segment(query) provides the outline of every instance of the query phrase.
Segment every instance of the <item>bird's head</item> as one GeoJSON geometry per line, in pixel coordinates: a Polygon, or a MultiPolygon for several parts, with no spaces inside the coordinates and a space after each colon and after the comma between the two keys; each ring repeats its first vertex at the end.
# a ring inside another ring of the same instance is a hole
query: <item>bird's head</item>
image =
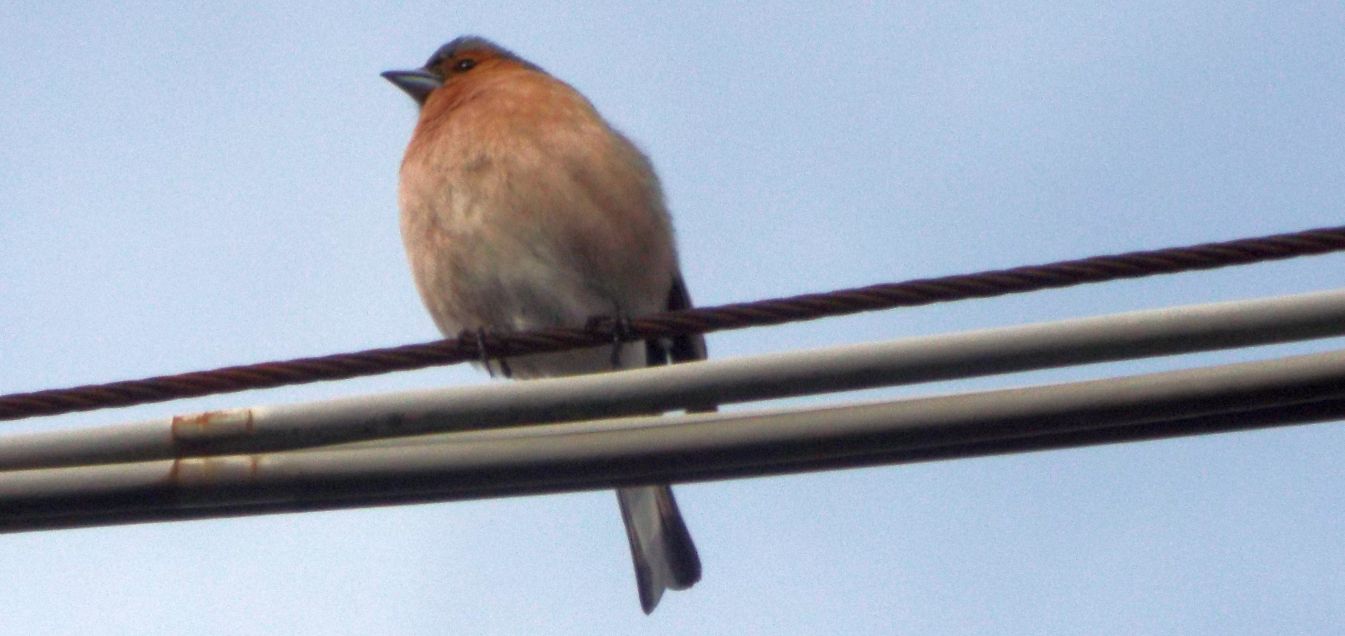
{"type": "Polygon", "coordinates": [[[380,75],[405,92],[422,107],[433,91],[463,82],[507,68],[524,68],[537,71],[541,69],[490,41],[476,36],[464,36],[455,39],[439,48],[429,59],[423,67],[417,69],[386,71],[380,75]]]}

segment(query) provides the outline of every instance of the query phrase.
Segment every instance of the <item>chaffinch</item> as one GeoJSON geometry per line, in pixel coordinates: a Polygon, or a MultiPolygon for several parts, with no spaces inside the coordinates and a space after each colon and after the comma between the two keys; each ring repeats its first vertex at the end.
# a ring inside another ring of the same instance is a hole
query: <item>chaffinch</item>
{"type": "MultiPolygon", "coordinates": [[[[443,45],[420,69],[384,72],[383,76],[412,97],[421,109],[401,166],[399,192],[401,232],[418,291],[440,331],[448,337],[479,329],[502,332],[561,326],[583,326],[596,317],[621,318],[692,306],[680,274],[669,216],[659,181],[647,157],[628,139],[609,125],[582,94],[537,66],[483,38],[465,36],[443,45]]],[[[687,589],[701,578],[700,560],[669,486],[619,488],[618,497],[634,561],[642,609],[651,613],[666,589],[687,589]]],[[[488,368],[522,379],[596,372],[705,358],[704,338],[696,335],[663,342],[628,343],[613,351],[602,348],[526,356],[484,362],[488,368]]]]}

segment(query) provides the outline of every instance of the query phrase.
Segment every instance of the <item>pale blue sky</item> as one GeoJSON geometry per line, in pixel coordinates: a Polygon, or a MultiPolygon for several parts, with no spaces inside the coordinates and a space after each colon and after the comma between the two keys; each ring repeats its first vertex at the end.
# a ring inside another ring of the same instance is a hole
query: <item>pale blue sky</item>
{"type": "MultiPolygon", "coordinates": [[[[651,155],[665,182],[694,299],[705,305],[1345,223],[1345,8],[1339,3],[1029,3],[681,4],[639,9],[608,3],[404,3],[375,6],[334,3],[187,8],[181,3],[0,6],[0,394],[429,340],[437,336],[412,287],[397,233],[394,185],[415,108],[377,73],[419,64],[444,41],[466,32],[489,36],[575,85],[651,155]]],[[[668,595],[652,618],[640,614],[615,499],[610,492],[0,536],[1,633],[766,633],[1325,633],[1345,622],[1345,523],[1340,516],[1345,432],[1334,424],[1186,440],[684,486],[678,494],[705,563],[705,580],[691,591],[668,595]]],[[[1345,285],[1345,257],[1330,257],[713,335],[711,355],[728,356],[1328,288],[1345,285]]],[[[220,407],[300,401],[388,390],[485,382],[480,373],[460,367],[4,424],[8,430],[127,421],[220,407]]],[[[1166,369],[1343,346],[1335,341],[868,392],[843,399],[922,394],[1166,369]]]]}

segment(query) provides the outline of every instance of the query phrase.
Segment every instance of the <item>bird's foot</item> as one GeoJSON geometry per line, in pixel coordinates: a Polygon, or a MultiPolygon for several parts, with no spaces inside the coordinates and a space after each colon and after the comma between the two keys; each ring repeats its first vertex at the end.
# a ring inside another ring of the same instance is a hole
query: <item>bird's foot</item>
{"type": "Polygon", "coordinates": [[[634,335],[630,317],[624,314],[619,314],[615,316],[596,316],[589,319],[586,328],[593,330],[605,330],[610,327],[612,348],[610,356],[610,363],[613,370],[621,368],[621,351],[624,344],[628,341],[632,340],[634,335]]]}
{"type": "MultiPolygon", "coordinates": [[[[492,378],[496,377],[496,366],[492,366],[492,359],[488,340],[494,335],[491,330],[485,327],[479,327],[475,329],[464,329],[459,335],[460,340],[470,339],[475,341],[480,361],[492,378]]],[[[507,379],[513,376],[507,360],[504,356],[499,356],[496,360],[500,375],[507,379]]]]}

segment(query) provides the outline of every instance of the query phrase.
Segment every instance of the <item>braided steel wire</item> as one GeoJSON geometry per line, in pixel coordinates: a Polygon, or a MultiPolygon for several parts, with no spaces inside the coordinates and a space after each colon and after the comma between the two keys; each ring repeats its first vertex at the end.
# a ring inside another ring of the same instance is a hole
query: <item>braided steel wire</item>
{"type": "Polygon", "coordinates": [[[968,274],[925,279],[649,315],[627,321],[597,320],[584,328],[560,328],[514,333],[482,332],[434,342],[315,357],[220,368],[189,373],[0,396],[0,421],[149,403],[223,393],[387,373],[482,359],[608,345],[617,340],[638,340],[770,325],[878,310],[1001,295],[1262,262],[1345,250],[1345,225],[1298,232],[1181,247],[1127,253],[968,274]]]}

